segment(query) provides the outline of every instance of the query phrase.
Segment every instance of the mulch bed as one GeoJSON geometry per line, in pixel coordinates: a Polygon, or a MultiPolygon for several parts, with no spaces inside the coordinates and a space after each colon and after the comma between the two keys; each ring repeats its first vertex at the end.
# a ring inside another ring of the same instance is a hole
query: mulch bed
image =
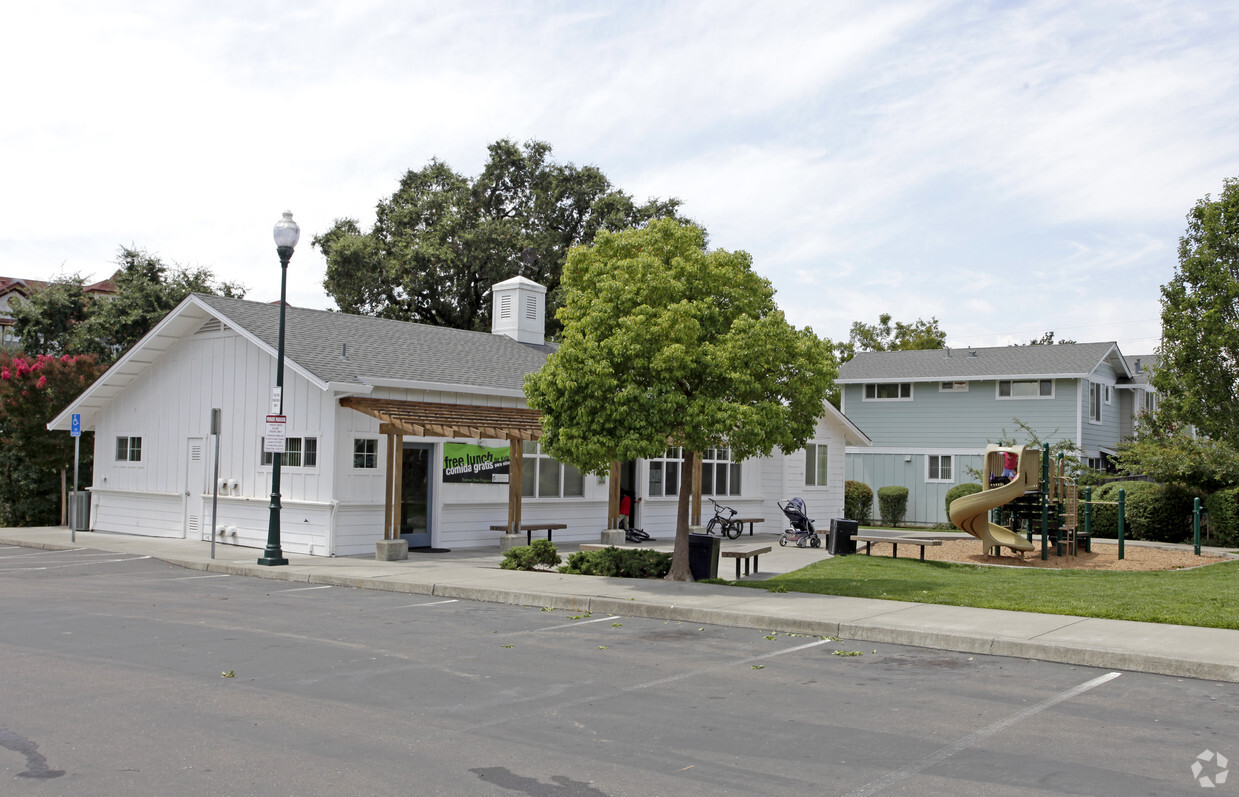
{"type": "MultiPolygon", "coordinates": [[[[1195,555],[1191,549],[1166,548],[1126,543],[1124,560],[1118,559],[1118,547],[1116,542],[1093,540],[1091,553],[1080,549],[1077,555],[1056,556],[1052,545],[1046,560],[1041,559],[1039,541],[1034,551],[1013,554],[1009,549],[1002,549],[1002,556],[983,556],[981,542],[977,540],[943,541],[942,546],[925,548],[925,559],[960,563],[1062,569],[1134,571],[1171,570],[1197,567],[1229,560],[1234,557],[1207,554],[1195,555]]],[[[900,558],[919,558],[919,547],[905,545],[899,552],[900,558]]],[[[873,556],[889,555],[889,547],[884,546],[884,550],[874,549],[873,556]]]]}

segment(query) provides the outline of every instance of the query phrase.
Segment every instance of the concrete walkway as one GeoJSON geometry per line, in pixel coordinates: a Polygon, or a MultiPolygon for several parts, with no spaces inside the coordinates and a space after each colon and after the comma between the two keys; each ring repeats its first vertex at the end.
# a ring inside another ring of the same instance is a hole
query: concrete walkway
{"type": "MultiPolygon", "coordinates": [[[[644,617],[837,637],[846,640],[898,644],[1239,683],[1239,631],[798,593],[776,593],[719,585],[577,576],[500,569],[498,548],[409,555],[408,561],[382,562],[360,557],[331,558],[286,554],[291,564],[281,567],[258,566],[261,550],[218,544],[212,560],[209,542],[78,532],[74,544],[67,528],[0,528],[0,544],[55,550],[81,548],[152,557],[184,568],[254,577],[563,609],[572,611],[644,617]]],[[[724,546],[770,544],[772,552],[761,555],[758,579],[793,570],[826,555],[824,549],[779,548],[773,533],[723,542],[724,546]]],[[[720,576],[731,576],[731,560],[720,561],[720,576]]],[[[556,545],[566,558],[576,545],[556,545]]]]}

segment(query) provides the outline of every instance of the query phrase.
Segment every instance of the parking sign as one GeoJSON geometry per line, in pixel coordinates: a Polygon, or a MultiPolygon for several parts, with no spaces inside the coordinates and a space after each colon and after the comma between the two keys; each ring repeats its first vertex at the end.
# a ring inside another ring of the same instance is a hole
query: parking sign
{"type": "Polygon", "coordinates": [[[72,414],[71,419],[71,437],[81,437],[81,414],[72,414]]]}

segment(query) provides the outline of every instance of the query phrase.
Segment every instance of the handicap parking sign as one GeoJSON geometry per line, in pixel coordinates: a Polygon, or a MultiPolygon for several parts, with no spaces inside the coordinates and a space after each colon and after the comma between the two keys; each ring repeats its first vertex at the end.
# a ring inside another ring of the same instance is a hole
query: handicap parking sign
{"type": "Polygon", "coordinates": [[[71,419],[71,437],[81,437],[81,414],[72,414],[71,419]]]}

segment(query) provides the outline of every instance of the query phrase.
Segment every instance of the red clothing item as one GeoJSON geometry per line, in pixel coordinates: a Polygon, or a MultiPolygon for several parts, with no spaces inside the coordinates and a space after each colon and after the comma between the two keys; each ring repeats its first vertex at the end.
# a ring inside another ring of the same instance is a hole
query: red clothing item
{"type": "Polygon", "coordinates": [[[1011,452],[1003,452],[1004,462],[1004,468],[1013,471],[1017,469],[1018,463],[1018,459],[1017,455],[1011,452]]]}

